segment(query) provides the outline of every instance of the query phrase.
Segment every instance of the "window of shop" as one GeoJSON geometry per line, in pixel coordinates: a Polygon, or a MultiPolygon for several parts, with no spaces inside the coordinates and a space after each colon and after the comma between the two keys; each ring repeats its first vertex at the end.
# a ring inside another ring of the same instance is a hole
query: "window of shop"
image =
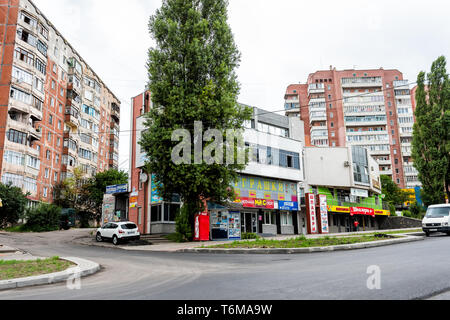
{"type": "Polygon", "coordinates": [[[151,221],[154,222],[175,222],[176,215],[181,206],[177,203],[162,203],[164,204],[160,204],[152,206],[151,211],[151,221]]]}
{"type": "Polygon", "coordinates": [[[293,224],[293,218],[292,213],[288,212],[281,212],[281,224],[284,226],[292,226],[293,224]]]}
{"type": "Polygon", "coordinates": [[[276,225],[276,213],[268,211],[264,212],[264,220],[263,220],[265,225],[276,225]]]}

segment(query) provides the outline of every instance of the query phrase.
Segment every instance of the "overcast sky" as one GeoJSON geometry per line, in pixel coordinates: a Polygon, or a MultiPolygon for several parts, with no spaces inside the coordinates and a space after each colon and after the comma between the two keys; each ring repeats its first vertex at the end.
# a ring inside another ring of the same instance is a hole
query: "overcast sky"
{"type": "MultiPolygon", "coordinates": [[[[243,59],[238,72],[241,89],[240,102],[272,111],[283,110],[283,98],[287,85],[306,81],[309,74],[317,70],[328,69],[331,64],[339,69],[364,68],[395,68],[404,73],[405,79],[415,81],[419,71],[429,71],[432,62],[441,54],[450,60],[450,25],[449,21],[450,3],[444,0],[373,1],[355,0],[323,0],[319,1],[289,0],[230,0],[229,21],[243,59]]],[[[122,169],[128,170],[130,127],[130,99],[143,91],[147,80],[146,61],[148,48],[154,45],[148,31],[148,19],[161,4],[161,0],[58,0],[34,0],[34,2],[117,96],[122,101],[120,148],[120,163],[122,169]]]]}

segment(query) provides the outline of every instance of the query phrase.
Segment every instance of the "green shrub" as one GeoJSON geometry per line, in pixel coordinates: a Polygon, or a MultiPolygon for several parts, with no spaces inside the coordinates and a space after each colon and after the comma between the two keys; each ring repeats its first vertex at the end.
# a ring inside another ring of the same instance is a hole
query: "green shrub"
{"type": "Polygon", "coordinates": [[[405,210],[402,212],[404,217],[412,218],[413,217],[412,213],[408,210],[405,210]]]}
{"type": "Polygon", "coordinates": [[[27,222],[25,228],[30,231],[37,232],[43,232],[59,230],[60,223],[61,217],[61,208],[51,204],[42,203],[36,207],[28,210],[27,215],[27,222]]]}
{"type": "Polygon", "coordinates": [[[258,239],[260,238],[257,234],[253,233],[244,233],[241,235],[241,239],[243,240],[247,240],[258,239]]]}
{"type": "Polygon", "coordinates": [[[176,242],[184,242],[189,241],[193,239],[193,233],[191,221],[191,215],[190,211],[189,206],[185,204],[181,208],[177,214],[175,219],[176,225],[176,233],[179,240],[179,241],[176,242]]]}
{"type": "Polygon", "coordinates": [[[2,206],[0,208],[0,229],[6,228],[15,225],[20,219],[24,217],[27,203],[28,201],[25,194],[24,196],[21,189],[10,185],[5,185],[0,182],[0,198],[2,202],[2,206]]]}

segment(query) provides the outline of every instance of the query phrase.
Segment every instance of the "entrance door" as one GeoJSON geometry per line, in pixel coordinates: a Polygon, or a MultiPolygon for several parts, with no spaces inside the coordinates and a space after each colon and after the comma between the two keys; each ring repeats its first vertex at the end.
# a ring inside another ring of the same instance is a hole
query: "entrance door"
{"type": "Polygon", "coordinates": [[[251,232],[256,234],[257,232],[258,234],[258,214],[256,213],[251,213],[251,232]]]}

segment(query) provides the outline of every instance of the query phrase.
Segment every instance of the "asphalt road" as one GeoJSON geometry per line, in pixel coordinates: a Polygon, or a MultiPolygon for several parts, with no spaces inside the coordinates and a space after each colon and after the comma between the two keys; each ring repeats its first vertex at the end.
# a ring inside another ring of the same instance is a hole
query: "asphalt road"
{"type": "Polygon", "coordinates": [[[434,297],[447,297],[450,286],[449,268],[450,264],[450,237],[437,235],[422,241],[362,250],[294,255],[221,255],[139,252],[108,248],[84,246],[70,243],[80,230],[39,235],[33,234],[0,234],[0,243],[22,249],[39,256],[73,256],[91,260],[102,264],[102,272],[81,280],[81,290],[71,290],[64,284],[27,288],[0,292],[0,299],[101,300],[105,299],[122,300],[205,300],[280,300],[339,299],[352,300],[367,299],[396,300],[419,299],[434,297]],[[367,286],[369,266],[379,266],[381,289],[370,290],[367,286]]]}

